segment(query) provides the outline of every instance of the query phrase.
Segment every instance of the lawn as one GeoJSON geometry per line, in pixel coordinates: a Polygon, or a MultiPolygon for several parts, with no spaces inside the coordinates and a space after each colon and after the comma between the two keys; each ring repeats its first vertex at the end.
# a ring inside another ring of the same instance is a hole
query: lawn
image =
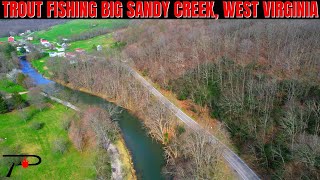
{"type": "Polygon", "coordinates": [[[100,45],[105,49],[109,46],[114,42],[111,33],[108,33],[110,34],[98,36],[90,39],[80,41],[72,42],[71,43],[67,50],[68,51],[70,52],[75,51],[76,48],[80,48],[85,50],[88,51],[92,51],[93,49],[94,44],[95,46],[100,45]]]}
{"type": "Polygon", "coordinates": [[[127,23],[129,21],[127,20],[114,20],[106,19],[104,20],[77,20],[69,21],[66,23],[57,25],[52,27],[47,30],[43,30],[35,33],[37,37],[46,39],[50,41],[57,42],[58,38],[61,37],[65,38],[69,38],[76,34],[80,34],[84,32],[89,31],[96,29],[107,28],[113,29],[119,26],[119,25],[123,25],[127,23]]]}
{"type": "MultiPolygon", "coordinates": [[[[7,42],[8,41],[8,37],[1,37],[0,40],[0,42],[7,42]]],[[[23,38],[20,36],[14,36],[15,40],[19,40],[23,38]]]]}
{"type": "Polygon", "coordinates": [[[17,84],[9,80],[5,79],[4,79],[0,81],[0,91],[8,93],[21,92],[27,91],[26,90],[26,89],[20,85],[17,84]]]}
{"type": "Polygon", "coordinates": [[[46,62],[48,61],[49,57],[47,56],[45,57],[44,57],[40,59],[31,61],[32,66],[39,72],[46,77],[50,77],[50,75],[47,68],[46,67],[46,62]]]}
{"type": "MultiPolygon", "coordinates": [[[[62,124],[66,118],[71,116],[74,112],[59,104],[52,104],[49,108],[40,112],[31,107],[25,108],[25,112],[32,113],[34,114],[29,121],[25,122],[21,120],[20,112],[16,111],[9,113],[0,115],[0,152],[6,152],[10,149],[17,149],[18,153],[39,155],[42,159],[42,163],[37,166],[30,166],[26,169],[24,169],[20,166],[14,168],[11,176],[15,179],[42,179],[95,179],[96,174],[93,166],[96,156],[93,150],[89,151],[79,152],[74,148],[68,138],[68,132],[64,130],[62,124]],[[68,143],[68,150],[63,154],[52,151],[53,143],[57,138],[65,139],[68,143]],[[43,129],[37,130],[29,127],[35,122],[40,122],[44,123],[43,129]]],[[[0,177],[5,176],[9,169],[3,165],[0,168],[0,177]]],[[[28,159],[32,164],[33,158],[28,159]]],[[[1,155],[0,162],[3,160],[1,155]]]]}

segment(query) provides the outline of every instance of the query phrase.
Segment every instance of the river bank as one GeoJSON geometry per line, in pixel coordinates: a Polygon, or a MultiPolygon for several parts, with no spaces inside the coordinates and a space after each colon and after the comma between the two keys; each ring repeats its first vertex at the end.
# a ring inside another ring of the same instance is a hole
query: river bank
{"type": "MultiPolygon", "coordinates": [[[[132,157],[129,150],[126,147],[126,146],[125,142],[123,138],[123,133],[118,140],[113,144],[111,145],[114,146],[117,150],[119,160],[120,158],[121,165],[121,169],[123,178],[127,180],[135,180],[137,179],[133,165],[132,157]]],[[[62,83],[61,81],[55,80],[50,79],[51,80],[57,83],[67,87],[71,89],[77,90],[82,92],[94,95],[88,91],[85,91],[80,89],[76,89],[72,86],[67,84],[62,83]]],[[[112,152],[114,152],[114,150],[108,150],[111,154],[112,157],[112,152]]],[[[47,76],[46,78],[49,79],[49,78],[47,76]]]]}
{"type": "MultiPolygon", "coordinates": [[[[124,108],[120,115],[120,119],[119,123],[123,137],[119,143],[116,143],[119,148],[124,165],[123,169],[130,172],[127,178],[133,179],[137,179],[137,176],[140,179],[163,179],[162,175],[161,170],[164,164],[163,151],[162,146],[156,142],[150,137],[148,136],[143,124],[141,122],[136,116],[132,116],[132,111],[124,108]]],[[[117,102],[105,96],[93,93],[88,90],[76,88],[70,84],[66,84],[58,80],[51,78],[45,77],[57,83],[51,83],[52,87],[47,86],[54,91],[60,88],[67,89],[65,90],[71,93],[65,97],[76,95],[76,101],[84,103],[86,105],[100,105],[105,102],[107,103],[118,104],[117,102]]],[[[26,62],[22,62],[22,67],[23,65],[28,71],[34,69],[30,64],[26,62]]],[[[34,71],[39,74],[37,70],[34,71]]],[[[44,77],[41,75],[42,79],[44,77]]]]}

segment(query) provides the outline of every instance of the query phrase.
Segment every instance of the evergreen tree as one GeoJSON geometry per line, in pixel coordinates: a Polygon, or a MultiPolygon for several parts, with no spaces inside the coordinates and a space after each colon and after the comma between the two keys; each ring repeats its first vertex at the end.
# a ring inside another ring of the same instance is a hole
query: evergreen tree
{"type": "Polygon", "coordinates": [[[2,96],[1,94],[0,97],[0,114],[4,114],[4,113],[8,112],[8,107],[7,103],[2,96]]]}
{"type": "Polygon", "coordinates": [[[18,93],[16,92],[12,94],[12,98],[11,98],[14,109],[19,109],[24,107],[25,106],[25,102],[21,95],[18,93]]]}

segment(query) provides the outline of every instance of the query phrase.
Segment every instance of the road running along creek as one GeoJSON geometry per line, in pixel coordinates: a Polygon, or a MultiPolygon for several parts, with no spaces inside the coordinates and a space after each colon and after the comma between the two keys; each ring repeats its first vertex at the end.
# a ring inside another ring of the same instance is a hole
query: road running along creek
{"type": "MultiPolygon", "coordinates": [[[[161,144],[157,142],[147,135],[146,129],[143,126],[142,122],[136,117],[131,114],[126,110],[120,107],[121,113],[117,115],[117,119],[126,145],[130,152],[132,156],[135,171],[138,179],[145,179],[160,180],[164,178],[161,172],[162,168],[165,164],[164,153],[161,144]]],[[[20,60],[20,67],[23,73],[29,76],[34,82],[38,86],[42,87],[43,91],[48,94],[69,102],[81,108],[84,108],[90,106],[96,106],[104,108],[108,105],[117,106],[99,97],[91,95],[90,94],[71,89],[67,87],[63,86],[45,78],[34,69],[29,62],[22,57],[20,60]]]]}

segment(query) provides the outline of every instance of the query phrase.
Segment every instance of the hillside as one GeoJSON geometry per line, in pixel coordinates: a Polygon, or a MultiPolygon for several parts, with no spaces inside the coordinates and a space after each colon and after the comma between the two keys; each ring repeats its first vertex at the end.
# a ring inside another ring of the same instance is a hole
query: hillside
{"type": "Polygon", "coordinates": [[[27,30],[38,31],[52,26],[55,25],[67,22],[69,20],[55,20],[51,19],[45,20],[27,19],[21,20],[23,19],[18,19],[14,20],[0,20],[0,37],[5,37],[10,35],[10,31],[11,32],[14,34],[16,34],[24,32],[27,30]]]}
{"type": "Polygon", "coordinates": [[[216,21],[212,23],[208,21],[156,21],[149,20],[145,21],[133,21],[126,30],[115,35],[116,39],[127,44],[124,51],[140,72],[158,84],[161,88],[175,94],[178,99],[197,114],[199,110],[192,108],[198,106],[209,109],[211,117],[226,125],[234,143],[238,147],[240,154],[258,173],[262,178],[284,178],[289,179],[307,177],[311,179],[316,179],[320,177],[320,132],[319,128],[320,122],[320,89],[319,85],[320,79],[319,41],[320,35],[317,31],[320,27],[318,23],[311,21],[307,22],[303,21],[216,21]]]}

